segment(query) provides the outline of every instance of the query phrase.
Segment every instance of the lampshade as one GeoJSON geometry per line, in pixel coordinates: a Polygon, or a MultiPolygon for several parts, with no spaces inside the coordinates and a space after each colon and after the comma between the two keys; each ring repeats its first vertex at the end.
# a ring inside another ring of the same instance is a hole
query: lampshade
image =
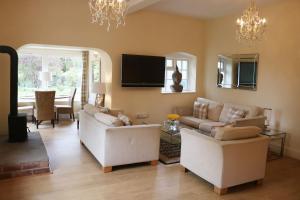
{"type": "Polygon", "coordinates": [[[43,81],[51,81],[52,80],[52,76],[51,72],[47,71],[42,71],[44,72],[40,72],[39,77],[40,80],[43,81]]]}
{"type": "Polygon", "coordinates": [[[267,126],[269,126],[271,122],[272,114],[272,109],[270,108],[264,108],[264,116],[266,117],[265,124],[267,126]]]}
{"type": "Polygon", "coordinates": [[[94,93],[101,94],[105,94],[106,92],[106,84],[104,83],[95,82],[94,84],[93,82],[92,91],[94,93]]]}

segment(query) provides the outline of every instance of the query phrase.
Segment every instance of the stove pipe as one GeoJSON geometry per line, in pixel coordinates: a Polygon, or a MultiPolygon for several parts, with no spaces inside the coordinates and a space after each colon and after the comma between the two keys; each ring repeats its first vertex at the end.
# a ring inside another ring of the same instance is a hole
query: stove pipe
{"type": "Polygon", "coordinates": [[[19,142],[26,141],[27,139],[27,119],[26,114],[22,113],[18,113],[18,55],[16,51],[12,47],[6,46],[0,46],[0,53],[6,53],[10,55],[10,108],[10,112],[8,116],[9,138],[9,142],[19,142]]]}

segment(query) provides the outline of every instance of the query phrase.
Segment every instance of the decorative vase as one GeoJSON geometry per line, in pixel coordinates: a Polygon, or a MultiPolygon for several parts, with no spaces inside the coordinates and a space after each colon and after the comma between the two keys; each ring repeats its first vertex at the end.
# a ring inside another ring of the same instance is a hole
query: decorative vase
{"type": "Polygon", "coordinates": [[[176,64],[176,69],[174,73],[172,75],[173,83],[174,84],[170,86],[172,92],[182,92],[183,88],[184,87],[180,84],[182,80],[182,74],[179,72],[178,67],[176,64]]]}

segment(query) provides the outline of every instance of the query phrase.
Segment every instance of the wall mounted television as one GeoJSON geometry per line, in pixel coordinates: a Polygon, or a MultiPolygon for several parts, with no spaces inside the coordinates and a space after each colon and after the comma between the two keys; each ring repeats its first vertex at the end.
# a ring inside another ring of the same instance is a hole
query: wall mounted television
{"type": "Polygon", "coordinates": [[[155,56],[137,55],[126,54],[122,54],[121,79],[122,87],[164,87],[165,77],[165,63],[166,57],[155,56]]]}

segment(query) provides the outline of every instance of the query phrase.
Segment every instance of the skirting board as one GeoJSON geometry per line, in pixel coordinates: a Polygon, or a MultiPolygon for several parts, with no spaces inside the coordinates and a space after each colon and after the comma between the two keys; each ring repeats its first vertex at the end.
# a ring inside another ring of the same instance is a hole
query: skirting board
{"type": "Polygon", "coordinates": [[[284,155],[292,158],[300,160],[300,151],[298,150],[293,149],[288,147],[285,147],[284,155]]]}
{"type": "MultiPolygon", "coordinates": [[[[296,159],[300,160],[300,150],[296,150],[289,147],[285,146],[284,152],[284,156],[290,157],[296,159]]],[[[271,144],[270,147],[270,148],[275,149],[278,151],[280,149],[280,145],[275,144],[271,144]]]]}

